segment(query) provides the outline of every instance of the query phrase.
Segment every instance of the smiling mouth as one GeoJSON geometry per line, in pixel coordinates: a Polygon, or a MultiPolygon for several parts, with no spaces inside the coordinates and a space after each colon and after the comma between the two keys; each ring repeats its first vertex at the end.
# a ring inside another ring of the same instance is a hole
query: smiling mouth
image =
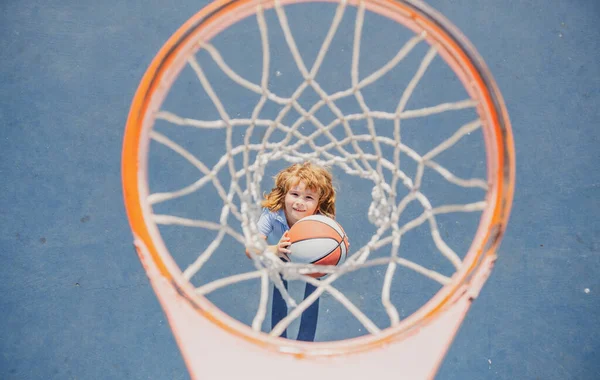
{"type": "Polygon", "coordinates": [[[299,212],[305,212],[305,210],[299,210],[295,208],[293,208],[294,211],[299,212]]]}

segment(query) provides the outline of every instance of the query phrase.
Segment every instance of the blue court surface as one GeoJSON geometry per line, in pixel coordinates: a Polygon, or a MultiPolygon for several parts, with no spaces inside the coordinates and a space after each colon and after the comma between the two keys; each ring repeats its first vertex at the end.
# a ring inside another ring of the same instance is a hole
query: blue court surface
{"type": "MultiPolygon", "coordinates": [[[[185,0],[172,3],[140,0],[94,2],[25,0],[0,2],[0,176],[3,190],[0,194],[0,379],[185,379],[189,376],[166,319],[134,250],[122,198],[121,153],[124,128],[133,94],[153,57],[173,32],[208,2],[185,0]]],[[[598,221],[600,190],[599,154],[600,80],[600,3],[595,1],[505,1],[431,0],[427,3],[442,13],[464,33],[485,60],[503,94],[513,126],[517,163],[517,178],[513,210],[494,271],[464,321],[438,373],[438,379],[600,379],[600,225],[598,221]]],[[[339,192],[338,217],[355,249],[367,243],[374,229],[367,219],[372,183],[347,175],[338,166],[333,170],[339,192]]],[[[149,182],[152,193],[181,189],[199,179],[198,170],[155,140],[151,143],[149,182]]],[[[215,130],[205,132],[159,120],[154,129],[212,168],[223,154],[224,132],[215,130]]],[[[178,93],[167,97],[162,109],[187,118],[218,121],[220,116],[188,66],[174,86],[178,93]]],[[[384,327],[387,319],[380,302],[383,268],[372,268],[340,280],[339,286],[376,325],[384,327]]],[[[213,41],[229,67],[255,84],[260,82],[260,39],[243,39],[224,32],[213,41]]],[[[409,109],[462,100],[466,95],[447,67],[432,65],[409,105],[409,109]]],[[[403,139],[417,151],[427,151],[456,131],[444,126],[465,124],[474,117],[468,110],[419,124],[407,120],[403,139]]],[[[363,327],[329,295],[322,296],[315,341],[335,340],[364,335],[363,327]]],[[[161,225],[161,233],[176,262],[185,270],[214,238],[214,231],[161,225]]],[[[197,57],[233,118],[249,117],[258,97],[233,84],[203,51],[197,57]]],[[[155,205],[154,212],[196,219],[218,222],[223,203],[214,188],[174,201],[155,205]]],[[[389,60],[409,37],[391,34],[392,23],[371,19],[363,34],[379,42],[362,48],[372,52],[359,71],[362,78],[389,60]]],[[[220,255],[212,259],[190,280],[196,286],[253,269],[234,239],[223,239],[220,255]]],[[[259,301],[258,282],[249,282],[206,295],[216,305],[240,321],[251,325],[259,301]]],[[[298,33],[298,44],[313,60],[335,9],[326,5],[318,14],[291,13],[290,23],[298,33]]],[[[483,178],[485,167],[480,131],[440,156],[461,176],[483,178]],[[466,156],[473,158],[464,164],[458,160],[466,156]]],[[[401,318],[408,316],[440,288],[429,280],[407,272],[399,276],[393,298],[401,318]]],[[[272,89],[282,95],[295,85],[296,67],[282,37],[272,28],[272,89]]],[[[344,89],[352,47],[341,38],[323,64],[322,87],[330,93],[344,89]]],[[[422,252],[437,252],[427,230],[418,230],[403,240],[401,255],[443,273],[453,270],[448,262],[422,252]]],[[[394,68],[391,79],[379,82],[363,94],[368,103],[389,110],[413,74],[394,68]]],[[[476,218],[460,215],[452,219],[439,218],[440,235],[459,253],[470,244],[458,231],[474,231],[476,218]]],[[[430,202],[462,203],[480,199],[474,189],[447,189],[427,175],[430,202]]],[[[281,160],[268,166],[260,190],[269,191],[272,176],[287,163],[281,160]]],[[[422,45],[403,63],[413,72],[428,49],[422,45]]],[[[243,20],[240,29],[258,37],[257,20],[243,20]]],[[[310,105],[319,99],[315,93],[306,93],[299,102],[310,105]]],[[[274,118],[278,110],[271,105],[261,111],[265,118],[274,118]]],[[[413,177],[416,165],[405,159],[403,169],[413,177]]],[[[290,283],[291,296],[301,297],[303,288],[290,283]]],[[[315,116],[329,122],[336,117],[324,111],[315,116]]],[[[402,378],[402,368],[394,368],[389,377],[402,378]]],[[[420,211],[408,208],[405,223],[420,211]]],[[[339,102],[343,112],[357,105],[339,102]]],[[[342,38],[353,33],[341,25],[342,38]]],[[[262,327],[269,332],[270,312],[262,327]]],[[[297,322],[287,332],[297,334],[297,322]]],[[[276,26],[272,12],[266,19],[276,26]]],[[[218,179],[230,181],[226,171],[218,179]]]]}

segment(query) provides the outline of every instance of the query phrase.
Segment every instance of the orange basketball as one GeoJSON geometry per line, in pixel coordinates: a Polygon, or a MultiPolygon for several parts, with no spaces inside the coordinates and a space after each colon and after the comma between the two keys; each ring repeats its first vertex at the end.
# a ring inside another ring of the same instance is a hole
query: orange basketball
{"type": "MultiPolygon", "coordinates": [[[[323,215],[313,215],[301,219],[293,225],[289,232],[291,244],[289,248],[292,252],[289,256],[292,262],[305,264],[326,265],[341,265],[346,259],[348,251],[348,239],[342,227],[335,220],[323,215]]],[[[314,273],[309,275],[316,278],[324,276],[324,273],[314,273]]]]}

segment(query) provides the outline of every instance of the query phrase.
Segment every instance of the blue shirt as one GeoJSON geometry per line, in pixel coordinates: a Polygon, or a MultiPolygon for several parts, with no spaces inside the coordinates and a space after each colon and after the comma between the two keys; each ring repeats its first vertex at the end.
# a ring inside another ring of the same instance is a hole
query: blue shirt
{"type": "Polygon", "coordinates": [[[259,232],[263,235],[267,237],[267,242],[269,245],[273,245],[277,244],[285,232],[290,229],[288,225],[286,217],[283,208],[278,211],[274,212],[264,208],[257,224],[259,232]]]}

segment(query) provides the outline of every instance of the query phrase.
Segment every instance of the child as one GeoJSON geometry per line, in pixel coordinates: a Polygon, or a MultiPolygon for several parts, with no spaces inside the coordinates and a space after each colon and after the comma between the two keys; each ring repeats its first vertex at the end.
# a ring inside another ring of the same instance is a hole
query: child
{"type": "MultiPolygon", "coordinates": [[[[258,222],[258,230],[267,241],[270,249],[285,261],[289,261],[290,243],[288,232],[293,225],[302,218],[314,214],[321,214],[335,218],[335,201],[336,193],[333,187],[331,173],[326,169],[311,163],[306,162],[301,164],[295,164],[279,172],[275,178],[275,187],[266,195],[261,205],[265,208],[258,222]]],[[[313,341],[315,336],[319,305],[317,299],[302,315],[297,339],[304,341],[313,341]]],[[[272,328],[287,315],[287,305],[278,289],[274,286],[272,308],[272,328]]],[[[306,282],[304,298],[308,297],[316,288],[312,285],[306,282]]],[[[287,337],[286,330],[280,336],[287,337]]],[[[283,280],[284,285],[287,290],[287,281],[283,280]]]]}

